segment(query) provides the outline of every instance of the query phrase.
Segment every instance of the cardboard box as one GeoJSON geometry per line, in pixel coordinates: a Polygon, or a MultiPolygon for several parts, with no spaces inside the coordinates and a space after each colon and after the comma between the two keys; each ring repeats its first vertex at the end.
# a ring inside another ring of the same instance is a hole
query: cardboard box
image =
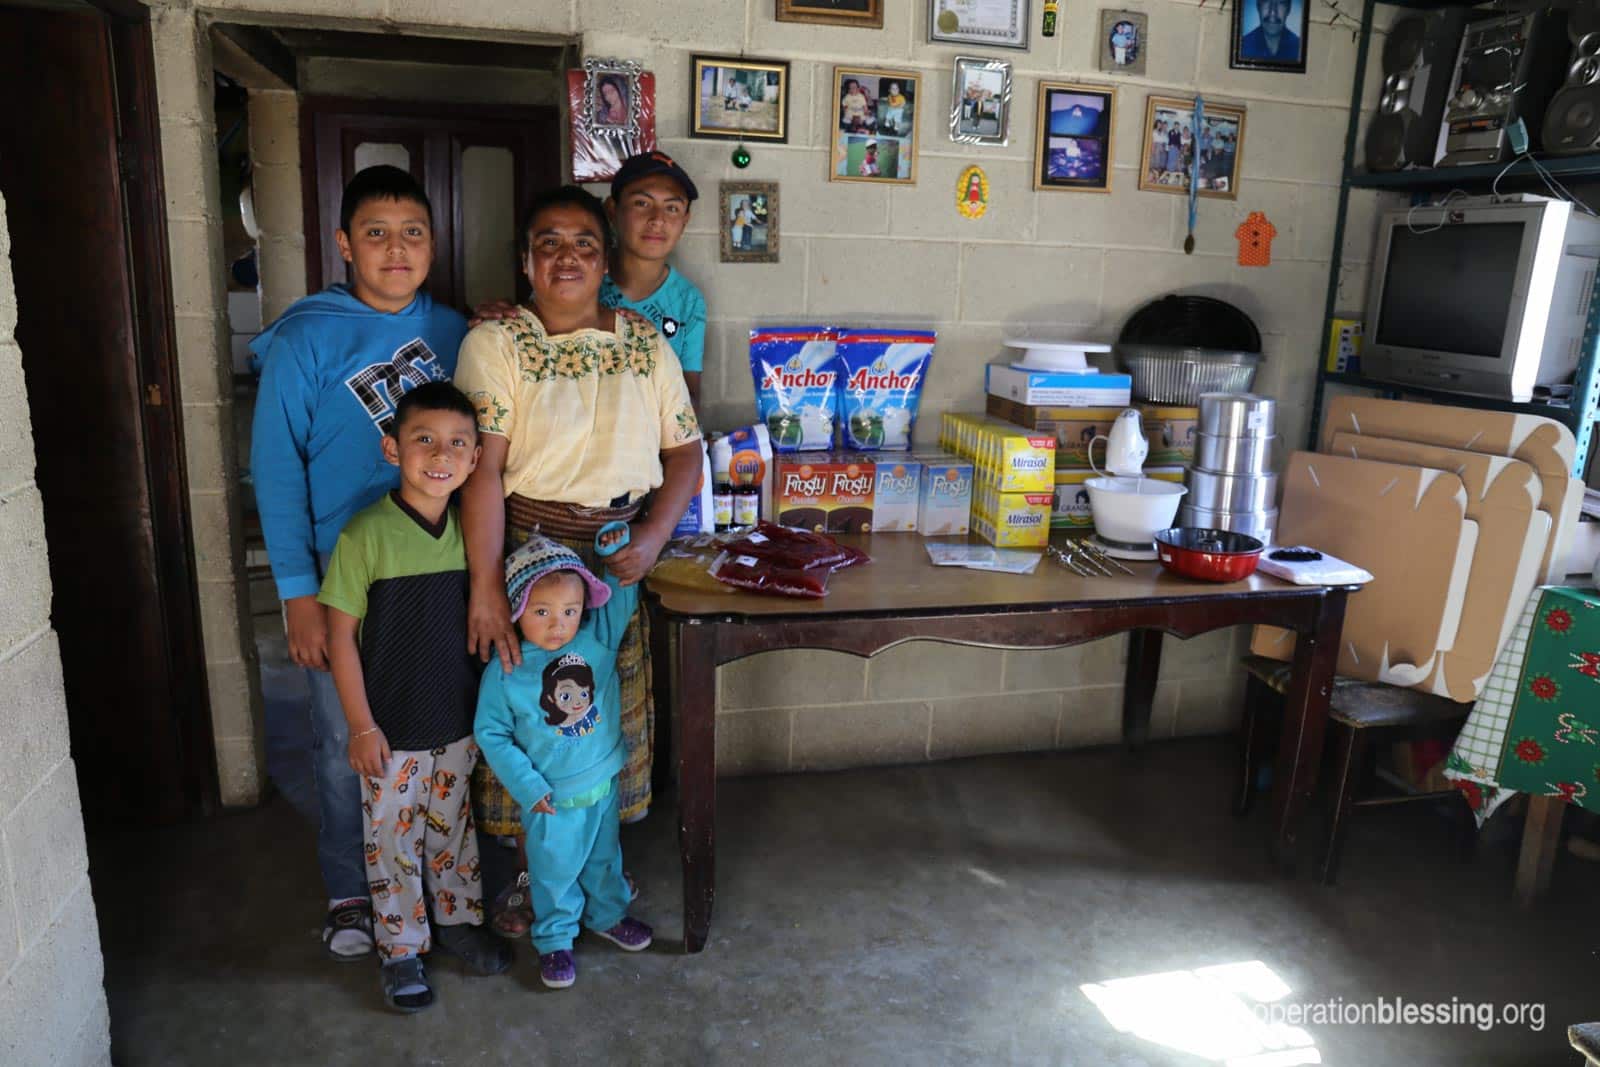
{"type": "Polygon", "coordinates": [[[975,469],[971,461],[943,452],[914,455],[921,463],[917,532],[927,536],[968,534],[970,527],[970,515],[975,469]]]}
{"type": "Polygon", "coordinates": [[[872,531],[877,532],[914,532],[918,530],[920,509],[922,462],[914,457],[879,452],[876,456],[875,490],[872,506],[872,531]]]}
{"type": "Polygon", "coordinates": [[[974,462],[977,477],[989,477],[1003,492],[1049,492],[1052,488],[1055,465],[1056,440],[1052,435],[1018,426],[986,415],[973,413],[946,413],[942,419],[941,446],[974,462]]]}
{"type": "Polygon", "coordinates": [[[781,453],[774,457],[772,490],[774,519],[781,524],[822,532],[863,533],[872,530],[873,504],[876,486],[876,464],[869,458],[856,454],[816,452],[787,454],[781,453]]]}
{"type": "Polygon", "coordinates": [[[1012,364],[989,364],[986,373],[986,393],[1026,404],[1042,406],[1085,407],[1125,406],[1131,401],[1131,377],[1126,374],[1092,371],[1066,371],[1044,370],[1012,364]]]}
{"type": "MultiPolygon", "coordinates": [[[[1087,469],[1056,470],[1050,525],[1054,529],[1088,529],[1093,527],[1092,513],[1087,488],[1083,485],[1088,479],[1096,476],[1094,471],[1087,469]]],[[[1186,468],[1179,466],[1145,468],[1145,477],[1182,484],[1186,468]]]]}
{"type": "MultiPolygon", "coordinates": [[[[1095,436],[1107,436],[1116,417],[1126,408],[1122,407],[1049,407],[1023,404],[990,394],[986,401],[989,414],[1027,428],[1052,435],[1056,441],[1056,469],[1089,468],[1088,452],[1089,444],[1095,436]]],[[[1096,450],[1096,459],[1103,464],[1103,451],[1096,450]]]]}
{"type": "Polygon", "coordinates": [[[1198,431],[1199,412],[1197,407],[1141,404],[1137,405],[1149,444],[1149,453],[1146,460],[1147,465],[1192,465],[1195,451],[1195,435],[1198,431]]]}

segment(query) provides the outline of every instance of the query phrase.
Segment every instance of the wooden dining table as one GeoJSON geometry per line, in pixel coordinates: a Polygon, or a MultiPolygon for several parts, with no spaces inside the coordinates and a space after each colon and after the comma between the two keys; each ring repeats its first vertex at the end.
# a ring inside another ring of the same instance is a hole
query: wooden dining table
{"type": "Polygon", "coordinates": [[[1266,623],[1298,634],[1270,803],[1269,859],[1283,871],[1293,872],[1300,822],[1316,781],[1348,587],[1296,586],[1259,574],[1228,585],[1196,582],[1169,575],[1155,562],[1128,562],[1132,574],[1085,578],[1047,558],[1028,576],[932,565],[922,536],[885,533],[837,538],[869,553],[871,563],[835,573],[822,600],[692,588],[650,580],[644,594],[651,613],[658,710],[670,717],[671,730],[658,734],[658,767],[676,765],[678,829],[683,882],[684,946],[688,953],[702,950],[709,933],[715,895],[716,733],[716,668],[751,655],[782,649],[825,649],[867,657],[912,639],[1008,649],[1059,648],[1127,631],[1130,635],[1123,699],[1123,743],[1136,750],[1148,737],[1164,634],[1185,638],[1223,627],[1266,623]]]}

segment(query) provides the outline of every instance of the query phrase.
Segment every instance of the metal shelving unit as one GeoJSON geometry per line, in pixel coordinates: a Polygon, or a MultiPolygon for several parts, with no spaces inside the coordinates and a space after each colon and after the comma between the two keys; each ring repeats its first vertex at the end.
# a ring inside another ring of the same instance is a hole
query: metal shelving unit
{"type": "MultiPolygon", "coordinates": [[[[1471,192],[1486,192],[1503,170],[1502,185],[1517,189],[1539,180],[1531,165],[1523,159],[1507,169],[1504,164],[1368,173],[1356,171],[1362,99],[1373,32],[1373,17],[1378,4],[1415,10],[1451,6],[1426,0],[1364,0],[1344,158],[1344,174],[1340,187],[1324,319],[1317,357],[1317,377],[1310,423],[1310,449],[1316,446],[1326,385],[1330,383],[1367,389],[1393,396],[1423,397],[1460,406],[1542,415],[1563,422],[1573,430],[1577,443],[1573,472],[1581,478],[1587,464],[1600,407],[1600,271],[1597,276],[1571,400],[1521,403],[1371,380],[1358,374],[1328,372],[1325,367],[1327,337],[1336,312],[1349,200],[1351,189],[1388,190],[1415,194],[1461,188],[1471,192]]],[[[1540,158],[1541,165],[1558,179],[1600,179],[1600,152],[1566,157],[1540,158]]]]}

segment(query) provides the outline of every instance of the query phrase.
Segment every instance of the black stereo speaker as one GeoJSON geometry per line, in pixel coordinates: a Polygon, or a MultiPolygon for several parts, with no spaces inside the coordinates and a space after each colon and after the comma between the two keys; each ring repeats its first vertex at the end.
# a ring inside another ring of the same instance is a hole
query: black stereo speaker
{"type": "Polygon", "coordinates": [[[1461,9],[1450,9],[1425,15],[1409,15],[1394,22],[1382,51],[1383,83],[1377,110],[1369,126],[1365,142],[1365,161],[1368,171],[1390,171],[1412,166],[1432,166],[1439,149],[1443,111],[1465,19],[1461,9]]]}
{"type": "Polygon", "coordinates": [[[1550,102],[1545,114],[1542,130],[1542,148],[1550,155],[1564,155],[1600,151],[1600,0],[1575,0],[1568,14],[1568,32],[1573,48],[1563,85],[1550,102]]]}

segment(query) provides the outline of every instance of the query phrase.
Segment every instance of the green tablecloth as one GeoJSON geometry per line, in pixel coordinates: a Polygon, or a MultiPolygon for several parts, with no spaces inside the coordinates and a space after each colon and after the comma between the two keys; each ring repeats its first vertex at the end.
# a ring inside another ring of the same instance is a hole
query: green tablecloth
{"type": "Polygon", "coordinates": [[[1593,810],[1600,810],[1600,593],[1588,588],[1542,587],[1534,591],[1497,662],[1447,761],[1445,774],[1462,790],[1481,823],[1511,796],[1518,792],[1557,797],[1593,810]]]}

